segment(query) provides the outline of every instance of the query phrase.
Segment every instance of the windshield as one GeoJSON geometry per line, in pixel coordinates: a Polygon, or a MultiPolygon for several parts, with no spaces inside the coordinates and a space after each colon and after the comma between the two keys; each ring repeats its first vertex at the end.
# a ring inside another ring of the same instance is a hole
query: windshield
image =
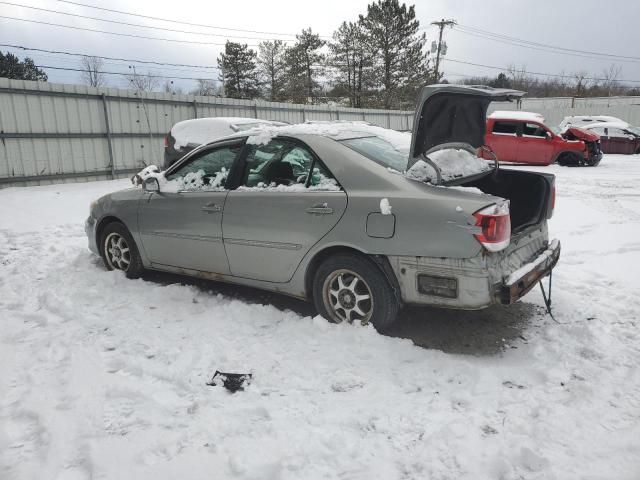
{"type": "Polygon", "coordinates": [[[397,149],[390,143],[380,137],[373,136],[369,137],[364,137],[340,140],[340,142],[353,150],[381,165],[398,171],[403,172],[407,169],[408,159],[408,154],[397,149]]]}

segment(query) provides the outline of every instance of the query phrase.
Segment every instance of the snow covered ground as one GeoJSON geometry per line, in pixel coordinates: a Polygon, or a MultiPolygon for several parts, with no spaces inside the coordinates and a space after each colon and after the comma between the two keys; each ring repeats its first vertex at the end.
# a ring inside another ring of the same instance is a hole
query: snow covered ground
{"type": "Polygon", "coordinates": [[[640,157],[608,155],[597,168],[539,168],[557,174],[557,207],[550,231],[563,242],[563,253],[554,278],[555,322],[543,313],[541,295],[535,290],[518,305],[475,313],[455,313],[430,309],[409,309],[395,333],[398,338],[379,335],[371,328],[331,324],[304,314],[307,307],[293,301],[294,312],[260,304],[264,297],[250,290],[204,282],[181,286],[174,277],[161,275],[133,281],[107,270],[87,251],[83,225],[91,199],[128,184],[123,181],[0,189],[0,478],[5,479],[364,479],[640,479],[640,157]],[[254,381],[246,391],[234,394],[205,384],[215,370],[254,373],[254,381]]]}

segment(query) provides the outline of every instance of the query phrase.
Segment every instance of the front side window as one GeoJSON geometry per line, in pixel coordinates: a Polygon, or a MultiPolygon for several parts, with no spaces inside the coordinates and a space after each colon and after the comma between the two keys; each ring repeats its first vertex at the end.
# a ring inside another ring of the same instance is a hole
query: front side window
{"type": "Polygon", "coordinates": [[[547,132],[545,128],[537,124],[531,123],[525,123],[523,126],[523,135],[527,136],[540,137],[542,138],[546,137],[546,132],[547,132]]]}
{"type": "Polygon", "coordinates": [[[518,127],[518,123],[512,122],[497,121],[493,124],[492,133],[516,135],[518,127]]]}
{"type": "Polygon", "coordinates": [[[224,190],[227,178],[230,170],[235,160],[242,149],[242,145],[232,145],[213,149],[202,152],[196,155],[170,174],[166,175],[167,186],[166,191],[173,191],[224,190]]]}
{"type": "Polygon", "coordinates": [[[339,190],[340,188],[336,180],[321,162],[317,160],[307,148],[291,141],[280,139],[275,139],[264,145],[255,145],[249,146],[241,190],[252,189],[274,189],[279,191],[294,190],[339,190]]]}

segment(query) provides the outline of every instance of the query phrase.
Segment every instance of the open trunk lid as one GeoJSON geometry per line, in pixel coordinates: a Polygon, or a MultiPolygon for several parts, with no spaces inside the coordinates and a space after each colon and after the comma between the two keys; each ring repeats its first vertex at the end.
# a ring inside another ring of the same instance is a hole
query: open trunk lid
{"type": "Polygon", "coordinates": [[[465,148],[471,150],[481,147],[484,143],[486,124],[486,114],[489,104],[494,101],[509,101],[519,98],[525,94],[521,91],[506,89],[497,89],[485,86],[429,85],[423,88],[419,99],[417,103],[412,132],[408,169],[432,151],[447,146],[465,148]]]}

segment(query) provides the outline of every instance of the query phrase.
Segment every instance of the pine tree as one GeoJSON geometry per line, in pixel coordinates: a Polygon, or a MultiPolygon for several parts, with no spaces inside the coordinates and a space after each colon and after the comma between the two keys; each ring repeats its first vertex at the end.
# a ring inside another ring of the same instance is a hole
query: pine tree
{"type": "Polygon", "coordinates": [[[398,0],[379,0],[367,6],[367,16],[359,15],[370,45],[375,51],[376,63],[375,67],[376,77],[379,81],[380,98],[379,102],[385,109],[403,107],[412,105],[418,90],[432,75],[427,55],[423,50],[426,40],[425,34],[419,34],[419,22],[415,17],[415,7],[411,6],[407,8],[406,4],[399,5],[398,0]]]}
{"type": "Polygon", "coordinates": [[[8,52],[4,54],[0,51],[0,77],[12,79],[39,81],[47,81],[48,78],[45,72],[41,69],[37,67],[31,58],[27,57],[21,62],[18,57],[8,52]]]}
{"type": "Polygon", "coordinates": [[[217,60],[221,71],[220,78],[224,85],[224,90],[227,97],[249,99],[256,98],[259,94],[259,88],[260,84],[256,62],[256,52],[248,47],[247,43],[243,45],[238,43],[227,41],[225,45],[225,53],[221,53],[217,60]]]}
{"type": "Polygon", "coordinates": [[[338,88],[343,87],[346,91],[349,98],[350,107],[362,107],[363,103],[362,98],[365,91],[371,82],[371,67],[373,63],[373,53],[367,44],[366,38],[360,22],[343,22],[333,36],[333,41],[330,45],[332,56],[332,64],[338,70],[338,88]]]}
{"type": "Polygon", "coordinates": [[[285,58],[287,69],[287,93],[289,98],[295,102],[314,103],[319,89],[319,85],[317,78],[321,72],[316,66],[325,60],[325,56],[318,51],[326,42],[320,39],[319,34],[314,34],[310,28],[306,30],[304,28],[301,34],[296,35],[296,44],[286,50],[285,58]]]}
{"type": "Polygon", "coordinates": [[[257,58],[258,71],[264,86],[264,96],[272,101],[278,101],[282,99],[284,94],[286,71],[285,53],[286,47],[284,43],[280,40],[264,41],[259,44],[259,50],[257,58]]]}

